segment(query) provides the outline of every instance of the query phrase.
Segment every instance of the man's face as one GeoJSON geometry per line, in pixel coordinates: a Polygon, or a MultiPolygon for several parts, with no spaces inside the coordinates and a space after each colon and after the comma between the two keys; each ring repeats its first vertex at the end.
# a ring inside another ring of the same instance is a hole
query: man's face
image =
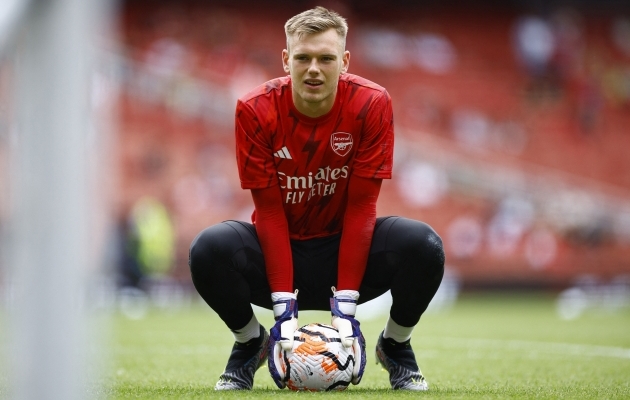
{"type": "Polygon", "coordinates": [[[347,71],[351,54],[343,49],[343,41],[333,28],[320,33],[304,35],[300,38],[295,35],[289,38],[288,45],[289,49],[285,49],[282,53],[283,63],[285,71],[291,75],[293,88],[292,89],[294,103],[297,109],[304,114],[311,117],[318,117],[330,111],[334,103],[337,86],[340,74],[347,71]]]}

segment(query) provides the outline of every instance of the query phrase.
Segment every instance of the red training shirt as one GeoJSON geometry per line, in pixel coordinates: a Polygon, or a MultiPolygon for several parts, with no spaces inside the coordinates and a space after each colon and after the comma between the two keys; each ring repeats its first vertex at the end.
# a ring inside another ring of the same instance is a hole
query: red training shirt
{"type": "MultiPolygon", "coordinates": [[[[326,114],[317,118],[310,118],[298,112],[293,103],[290,76],[273,79],[261,85],[237,101],[236,112],[236,143],[238,168],[242,189],[260,189],[279,185],[290,238],[300,240],[331,235],[341,231],[346,208],[348,180],[352,174],[365,178],[390,179],[392,170],[394,137],[393,128],[393,114],[390,96],[384,88],[370,81],[355,75],[346,73],[340,76],[334,107],[326,114]]],[[[255,223],[255,212],[251,219],[255,223]]]]}

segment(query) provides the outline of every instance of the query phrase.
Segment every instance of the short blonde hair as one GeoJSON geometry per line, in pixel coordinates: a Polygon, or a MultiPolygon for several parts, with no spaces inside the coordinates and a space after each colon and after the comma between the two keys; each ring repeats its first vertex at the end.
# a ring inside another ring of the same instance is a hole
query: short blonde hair
{"type": "Polygon", "coordinates": [[[288,20],[285,24],[285,32],[287,40],[287,50],[289,47],[289,39],[296,34],[299,39],[305,35],[318,33],[326,31],[331,28],[335,29],[342,41],[342,48],[345,48],[346,37],[348,30],[348,26],[346,20],[340,15],[334,11],[325,8],[318,5],[316,8],[308,10],[296,15],[288,20]]]}

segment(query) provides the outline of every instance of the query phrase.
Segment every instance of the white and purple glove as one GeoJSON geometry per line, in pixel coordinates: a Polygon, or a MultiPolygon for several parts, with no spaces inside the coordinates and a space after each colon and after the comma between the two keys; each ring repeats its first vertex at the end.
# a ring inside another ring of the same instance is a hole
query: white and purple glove
{"type": "Polygon", "coordinates": [[[281,366],[285,364],[282,359],[285,351],[292,351],[294,340],[294,334],[298,327],[297,317],[298,317],[297,295],[298,291],[296,289],[295,293],[287,292],[273,292],[271,296],[274,316],[276,322],[270,330],[268,365],[273,380],[280,389],[284,388],[288,379],[286,372],[281,366]]]}
{"type": "Polygon", "coordinates": [[[333,296],[330,300],[332,318],[331,325],[338,330],[343,345],[347,348],[352,347],[355,361],[352,377],[352,383],[356,385],[360,383],[362,377],[365,370],[366,361],[365,352],[366,347],[365,340],[360,330],[360,323],[355,318],[357,303],[359,296],[359,292],[352,290],[344,290],[336,291],[333,286],[333,296]]]}

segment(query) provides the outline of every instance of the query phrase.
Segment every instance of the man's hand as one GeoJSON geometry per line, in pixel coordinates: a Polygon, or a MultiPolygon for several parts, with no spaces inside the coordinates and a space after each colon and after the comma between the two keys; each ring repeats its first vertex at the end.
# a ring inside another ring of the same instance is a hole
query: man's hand
{"type": "Polygon", "coordinates": [[[358,291],[346,290],[336,291],[333,286],[333,296],[330,300],[332,318],[331,325],[339,331],[342,344],[347,348],[352,347],[354,355],[355,361],[352,379],[352,383],[356,385],[360,382],[365,369],[366,362],[365,351],[365,340],[360,330],[360,323],[355,318],[357,303],[359,296],[358,291]]]}
{"type": "Polygon", "coordinates": [[[297,316],[298,316],[297,297],[297,293],[283,292],[276,292],[272,293],[273,312],[276,323],[270,330],[272,339],[280,344],[283,350],[288,351],[292,350],[294,338],[294,334],[298,327],[297,316]]]}
{"type": "Polygon", "coordinates": [[[360,335],[359,324],[354,317],[356,313],[357,303],[359,296],[359,291],[347,290],[336,291],[333,286],[333,296],[330,300],[332,319],[332,326],[338,330],[343,345],[347,348],[353,346],[354,340],[360,335]]]}
{"type": "Polygon", "coordinates": [[[272,293],[272,300],[274,316],[276,322],[270,330],[268,365],[270,373],[277,386],[281,389],[285,387],[288,378],[285,374],[286,371],[280,366],[283,364],[283,351],[292,351],[294,340],[294,334],[298,327],[297,316],[298,316],[297,295],[297,289],[295,293],[287,292],[276,292],[272,293]]]}

